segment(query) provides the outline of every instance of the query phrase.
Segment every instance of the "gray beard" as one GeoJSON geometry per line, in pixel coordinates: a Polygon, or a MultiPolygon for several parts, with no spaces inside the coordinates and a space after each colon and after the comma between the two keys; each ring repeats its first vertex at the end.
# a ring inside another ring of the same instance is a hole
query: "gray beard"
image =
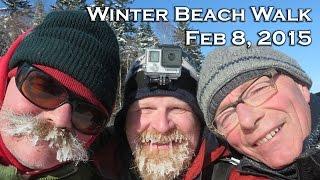
{"type": "Polygon", "coordinates": [[[27,136],[30,141],[31,141],[33,146],[37,146],[39,141],[44,141],[49,142],[49,148],[53,148],[57,150],[56,159],[60,162],[74,161],[76,165],[80,161],[88,161],[88,156],[86,150],[81,142],[69,131],[65,129],[56,127],[51,123],[46,120],[42,119],[35,118],[34,116],[26,114],[18,115],[9,110],[0,110],[0,122],[6,120],[10,123],[5,127],[0,130],[11,136],[18,137],[27,136]]]}
{"type": "Polygon", "coordinates": [[[167,135],[163,135],[156,133],[144,133],[140,136],[137,148],[134,150],[133,154],[137,170],[142,178],[143,179],[155,179],[159,180],[164,179],[173,179],[179,176],[184,170],[188,168],[190,164],[193,157],[194,153],[189,147],[189,142],[187,138],[178,131],[175,131],[167,135]],[[149,142],[150,144],[159,142],[166,143],[166,142],[171,143],[170,149],[166,150],[150,150],[149,146],[140,142],[149,142]],[[177,143],[176,145],[172,146],[172,142],[177,143]]]}

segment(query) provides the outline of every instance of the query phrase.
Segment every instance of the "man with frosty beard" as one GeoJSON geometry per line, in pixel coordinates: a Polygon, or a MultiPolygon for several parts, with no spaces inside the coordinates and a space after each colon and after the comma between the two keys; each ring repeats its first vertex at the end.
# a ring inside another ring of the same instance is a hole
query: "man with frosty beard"
{"type": "Polygon", "coordinates": [[[99,138],[100,143],[105,143],[104,147],[97,143],[97,149],[95,158],[98,162],[97,165],[106,179],[180,179],[211,178],[213,166],[207,166],[223,153],[224,148],[218,148],[218,144],[216,138],[204,127],[204,123],[202,115],[196,100],[197,78],[197,71],[187,61],[186,57],[182,62],[182,67],[181,76],[176,80],[172,80],[169,84],[163,85],[152,83],[142,67],[144,62],[138,60],[134,62],[128,73],[125,86],[124,105],[117,115],[114,126],[103,133],[99,138]],[[214,154],[209,154],[214,150],[216,150],[214,154]]]}
{"type": "Polygon", "coordinates": [[[62,11],[48,14],[42,23],[30,32],[19,37],[12,45],[8,51],[0,60],[0,163],[0,179],[44,178],[49,179],[65,178],[72,179],[97,179],[97,174],[90,163],[78,163],[83,161],[87,162],[90,158],[87,153],[87,149],[104,127],[111,113],[115,98],[117,77],[119,68],[119,56],[117,40],[113,32],[106,22],[91,22],[87,13],[78,11],[62,11]]]}

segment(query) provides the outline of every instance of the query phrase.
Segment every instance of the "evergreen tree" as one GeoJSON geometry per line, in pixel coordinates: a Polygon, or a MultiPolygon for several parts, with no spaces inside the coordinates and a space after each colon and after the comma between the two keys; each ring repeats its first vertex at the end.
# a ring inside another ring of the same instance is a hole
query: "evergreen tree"
{"type": "Polygon", "coordinates": [[[156,45],[159,44],[159,41],[157,37],[153,31],[151,26],[149,22],[141,22],[138,29],[137,36],[136,38],[137,42],[138,49],[140,54],[144,53],[145,49],[156,45]]]}
{"type": "MultiPolygon", "coordinates": [[[[124,91],[124,84],[125,78],[130,66],[132,61],[136,59],[138,55],[138,49],[136,45],[135,38],[136,29],[132,21],[128,22],[112,22],[111,24],[116,32],[119,44],[120,50],[121,67],[120,71],[119,92],[118,109],[120,109],[122,105],[122,99],[124,91]]],[[[114,8],[121,9],[127,8],[128,4],[132,2],[133,1],[128,1],[126,0],[122,1],[118,0],[113,2],[113,4],[114,8]]]]}
{"type": "Polygon", "coordinates": [[[34,18],[33,22],[34,26],[38,25],[43,21],[45,14],[44,9],[44,5],[43,0],[38,0],[36,1],[35,10],[34,18]]]}
{"type": "Polygon", "coordinates": [[[21,11],[21,9],[25,9],[31,7],[31,6],[28,0],[1,0],[7,7],[9,9],[13,11],[16,11],[20,9],[21,11]]]}
{"type": "Polygon", "coordinates": [[[9,46],[17,37],[19,35],[23,32],[32,27],[33,11],[30,3],[26,0],[1,0],[6,7],[1,9],[0,10],[0,55],[3,55],[7,50],[9,46]]]}
{"type": "Polygon", "coordinates": [[[175,30],[174,38],[175,42],[175,44],[180,46],[191,58],[191,60],[194,62],[189,62],[193,64],[194,64],[197,70],[200,70],[202,61],[203,61],[204,57],[201,51],[201,46],[198,44],[197,44],[196,40],[191,40],[191,45],[187,46],[186,47],[185,32],[188,30],[190,30],[188,22],[177,22],[177,27],[175,30]]]}
{"type": "Polygon", "coordinates": [[[55,10],[74,10],[85,9],[86,5],[86,0],[57,0],[55,4],[56,5],[51,5],[52,9],[55,10]]]}
{"type": "MultiPolygon", "coordinates": [[[[121,108],[122,104],[122,99],[124,91],[124,81],[132,61],[136,59],[138,55],[138,49],[135,37],[136,37],[136,33],[137,29],[132,21],[128,22],[121,21],[119,22],[109,22],[110,26],[112,27],[116,35],[119,44],[120,52],[120,60],[121,58],[119,77],[119,88],[117,96],[117,100],[115,108],[115,112],[121,108]]],[[[97,6],[101,7],[103,5],[110,8],[119,9],[123,9],[128,8],[128,6],[134,1],[132,0],[95,0],[93,6],[97,6]]],[[[107,21],[110,18],[106,17],[107,21]]]]}
{"type": "Polygon", "coordinates": [[[105,5],[105,0],[94,0],[94,4],[92,5],[96,6],[101,7],[105,5]]]}

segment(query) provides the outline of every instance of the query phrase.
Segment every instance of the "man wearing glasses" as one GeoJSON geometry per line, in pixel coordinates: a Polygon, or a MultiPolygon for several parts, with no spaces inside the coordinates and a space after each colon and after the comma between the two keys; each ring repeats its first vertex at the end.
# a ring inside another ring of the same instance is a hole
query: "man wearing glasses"
{"type": "Polygon", "coordinates": [[[312,83],[307,75],[293,59],[268,47],[253,47],[248,49],[244,47],[230,47],[226,48],[220,48],[208,55],[201,71],[198,93],[198,100],[205,117],[206,123],[212,131],[222,139],[228,142],[233,156],[222,159],[236,165],[239,173],[260,175],[275,179],[312,179],[319,177],[320,161],[319,151],[320,125],[320,100],[318,96],[308,93],[312,83]]]}
{"type": "Polygon", "coordinates": [[[87,149],[105,126],[113,107],[117,85],[117,77],[119,69],[119,53],[116,37],[106,22],[91,22],[86,12],[74,11],[62,11],[48,14],[42,23],[28,34],[20,36],[13,44],[5,56],[0,59],[0,136],[0,179],[42,178],[59,178],[92,179],[97,178],[94,170],[90,163],[80,163],[90,161],[87,149]]]}

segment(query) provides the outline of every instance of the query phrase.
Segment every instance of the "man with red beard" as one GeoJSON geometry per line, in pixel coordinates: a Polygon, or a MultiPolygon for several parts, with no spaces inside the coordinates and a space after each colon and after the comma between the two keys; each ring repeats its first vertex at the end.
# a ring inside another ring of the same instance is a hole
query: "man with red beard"
{"type": "Polygon", "coordinates": [[[179,78],[164,85],[152,82],[151,78],[145,74],[144,67],[144,61],[137,60],[132,65],[127,75],[125,87],[124,104],[122,109],[118,113],[116,117],[114,126],[107,130],[99,137],[100,143],[105,144],[101,149],[101,144],[97,143],[95,155],[96,164],[100,169],[105,179],[180,179],[211,178],[213,166],[208,166],[215,161],[224,152],[224,148],[218,148],[218,143],[215,137],[205,128],[202,114],[196,100],[196,93],[198,76],[195,68],[188,63],[188,59],[185,53],[183,55],[181,74],[179,78]],[[216,149],[215,154],[209,154],[216,149]]]}
{"type": "Polygon", "coordinates": [[[82,163],[90,160],[87,150],[97,135],[105,127],[113,108],[117,86],[117,77],[119,69],[119,51],[115,34],[106,22],[91,22],[87,13],[79,11],[61,11],[48,14],[42,23],[30,32],[19,37],[0,60],[0,136],[0,179],[44,178],[49,179],[67,178],[72,179],[97,179],[97,174],[91,163],[82,163]]]}

